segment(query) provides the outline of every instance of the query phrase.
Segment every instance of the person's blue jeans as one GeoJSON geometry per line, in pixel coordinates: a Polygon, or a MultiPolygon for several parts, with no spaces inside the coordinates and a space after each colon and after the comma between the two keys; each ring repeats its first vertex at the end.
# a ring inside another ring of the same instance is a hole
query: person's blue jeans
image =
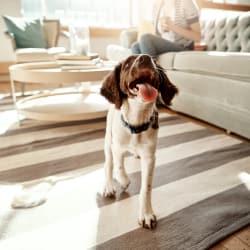
{"type": "Polygon", "coordinates": [[[133,54],[147,54],[156,57],[161,54],[168,52],[182,51],[187,50],[192,50],[193,48],[193,43],[191,44],[190,42],[190,46],[186,47],[183,45],[179,45],[181,44],[174,43],[163,38],[162,37],[151,34],[147,33],[149,34],[146,34],[142,35],[140,41],[138,42],[133,43],[131,48],[133,54]]]}

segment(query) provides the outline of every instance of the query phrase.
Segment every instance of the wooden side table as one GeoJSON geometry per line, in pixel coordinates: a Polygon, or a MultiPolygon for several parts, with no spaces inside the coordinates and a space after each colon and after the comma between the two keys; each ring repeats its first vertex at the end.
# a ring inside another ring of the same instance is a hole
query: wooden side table
{"type": "Polygon", "coordinates": [[[81,92],[79,91],[56,93],[36,94],[32,96],[24,98],[17,102],[14,82],[20,82],[43,84],[59,84],[66,83],[87,82],[100,81],[114,68],[111,66],[103,66],[99,68],[94,68],[81,70],[63,71],[61,69],[55,62],[40,62],[38,63],[29,63],[13,65],[9,67],[13,100],[15,106],[18,113],[23,115],[28,118],[40,120],[53,121],[66,121],[90,119],[105,116],[108,108],[108,102],[96,91],[89,89],[87,89],[81,92]]]}

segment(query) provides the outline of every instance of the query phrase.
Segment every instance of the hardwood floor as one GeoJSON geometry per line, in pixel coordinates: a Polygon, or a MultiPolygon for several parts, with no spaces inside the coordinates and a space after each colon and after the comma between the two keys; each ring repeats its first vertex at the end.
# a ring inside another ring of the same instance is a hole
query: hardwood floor
{"type": "MultiPolygon", "coordinates": [[[[250,226],[249,226],[232,235],[224,240],[223,240],[208,250],[250,250],[250,226]]],[[[222,131],[222,130],[218,128],[206,123],[192,118],[181,114],[178,115],[182,116],[185,119],[191,120],[199,124],[201,124],[208,127],[218,131],[222,131]]],[[[8,94],[10,90],[10,84],[8,83],[0,83],[0,95],[3,94],[8,94]]],[[[36,88],[36,86],[31,85],[27,84],[26,88],[28,89],[26,90],[32,90],[36,88]]],[[[236,137],[241,140],[250,142],[249,141],[236,135],[229,135],[235,137],[236,137]]]]}
{"type": "Polygon", "coordinates": [[[236,233],[222,241],[218,244],[211,248],[209,249],[212,250],[249,250],[250,248],[250,226],[249,226],[245,228],[236,233]]]}

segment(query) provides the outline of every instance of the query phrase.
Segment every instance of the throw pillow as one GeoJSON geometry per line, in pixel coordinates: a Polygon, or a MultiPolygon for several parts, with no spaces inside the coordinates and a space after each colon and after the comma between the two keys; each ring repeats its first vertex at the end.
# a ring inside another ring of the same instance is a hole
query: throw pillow
{"type": "Polygon", "coordinates": [[[47,48],[47,46],[41,21],[40,19],[33,19],[33,20],[20,17],[12,17],[4,15],[3,18],[7,28],[8,32],[13,34],[16,42],[16,48],[47,48]]]}

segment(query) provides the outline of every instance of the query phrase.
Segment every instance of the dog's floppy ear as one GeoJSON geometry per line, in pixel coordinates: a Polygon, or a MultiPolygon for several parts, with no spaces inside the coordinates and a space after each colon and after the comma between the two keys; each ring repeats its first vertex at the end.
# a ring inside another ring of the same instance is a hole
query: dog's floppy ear
{"type": "Polygon", "coordinates": [[[124,95],[120,88],[120,75],[122,64],[123,63],[120,63],[116,65],[113,71],[112,71],[105,77],[101,87],[100,94],[105,97],[108,101],[114,104],[117,109],[120,109],[124,95]]]}
{"type": "Polygon", "coordinates": [[[178,90],[176,86],[171,83],[163,69],[160,65],[157,65],[159,76],[160,84],[159,88],[162,100],[166,106],[170,106],[171,105],[171,101],[178,92],[178,90]]]}

